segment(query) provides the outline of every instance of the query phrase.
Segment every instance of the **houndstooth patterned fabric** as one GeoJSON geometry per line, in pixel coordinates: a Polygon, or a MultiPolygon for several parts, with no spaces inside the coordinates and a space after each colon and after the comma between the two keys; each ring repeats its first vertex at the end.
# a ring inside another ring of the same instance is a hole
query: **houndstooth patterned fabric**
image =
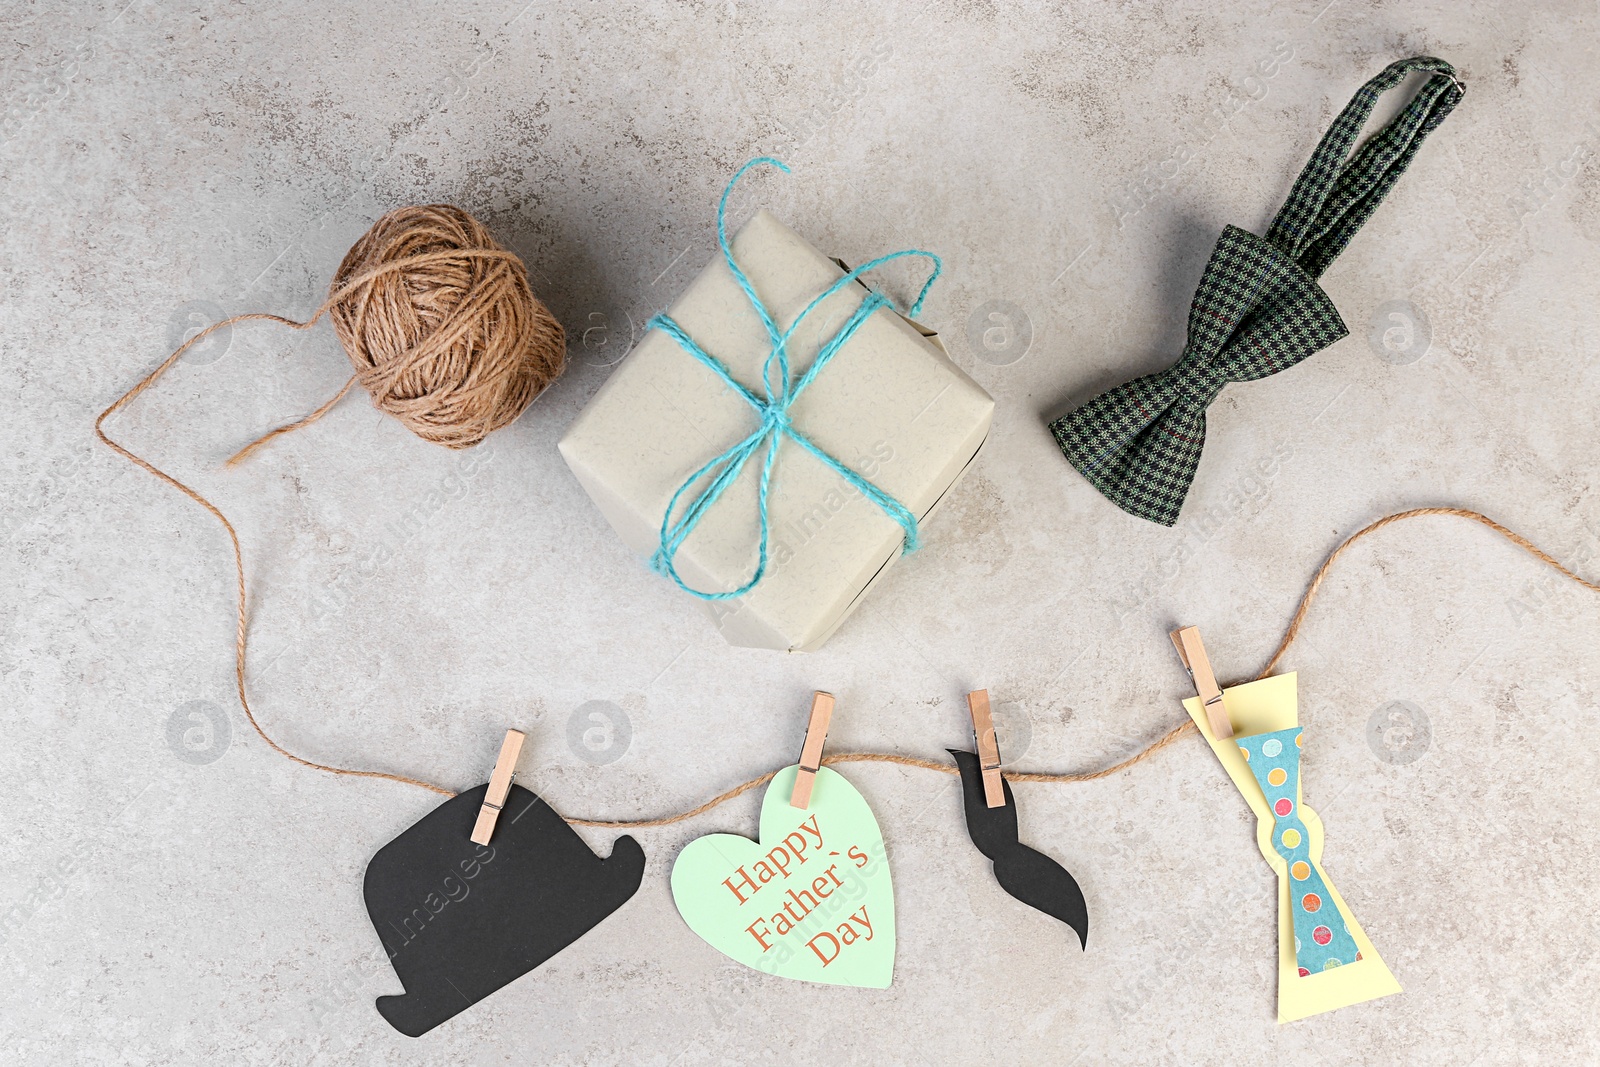
{"type": "Polygon", "coordinates": [[[1256,380],[1294,365],[1349,333],[1333,304],[1316,281],[1380,203],[1428,135],[1458,103],[1464,92],[1449,63],[1426,56],[1396,62],[1363,86],[1326,133],[1264,238],[1228,225],[1211,256],[1190,308],[1187,346],[1174,367],[1117,386],[1049,425],[1067,459],[1106,497],[1131,514],[1171,527],[1176,521],[1198,465],[1205,438],[1205,410],[1227,383],[1256,380]],[[1433,74],[1401,113],[1351,157],[1351,148],[1380,95],[1414,72],[1433,74]]]}

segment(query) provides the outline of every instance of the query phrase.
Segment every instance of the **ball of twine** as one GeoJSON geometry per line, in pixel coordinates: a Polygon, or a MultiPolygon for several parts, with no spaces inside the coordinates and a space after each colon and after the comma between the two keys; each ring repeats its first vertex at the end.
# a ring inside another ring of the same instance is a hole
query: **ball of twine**
{"type": "Polygon", "coordinates": [[[393,416],[423,439],[453,448],[467,448],[516,418],[564,368],[565,340],[562,327],[530,290],[524,264],[468,213],[448,205],[400,208],[385,215],[348,251],[330,287],[331,316],[359,382],[379,409],[393,416]]]}
{"type": "Polygon", "coordinates": [[[468,213],[449,204],[404,207],[387,213],[347,252],[316,315],[302,324],[272,316],[241,316],[236,319],[264,317],[303,329],[329,313],[355,375],[333,399],[305,418],[264,435],[229,460],[234,465],[271,440],[320,419],[357,382],[370,394],[373,404],[425,440],[458,450],[476,445],[494,430],[513,422],[565,368],[565,335],[560,324],[531,292],[523,262],[468,213]]]}

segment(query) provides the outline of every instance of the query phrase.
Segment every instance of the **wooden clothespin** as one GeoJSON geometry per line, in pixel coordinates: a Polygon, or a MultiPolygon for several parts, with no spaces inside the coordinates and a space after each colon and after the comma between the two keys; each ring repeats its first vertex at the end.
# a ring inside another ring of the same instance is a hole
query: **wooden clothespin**
{"type": "Polygon", "coordinates": [[[1213,734],[1217,739],[1233,737],[1233,729],[1223,702],[1223,697],[1196,627],[1185,627],[1171,633],[1171,637],[1183,665],[1190,673],[1206,713],[1213,734]]]}
{"type": "Polygon", "coordinates": [[[505,737],[471,836],[471,842],[481,845],[489,845],[500,813],[505,804],[515,776],[515,768],[526,735],[516,730],[508,730],[505,737]]]}
{"type": "Polygon", "coordinates": [[[808,808],[817,773],[821,766],[822,752],[835,704],[834,695],[817,690],[814,695],[805,738],[791,796],[791,806],[801,809],[808,808]]]}
{"type": "Polygon", "coordinates": [[[1001,761],[988,693],[984,689],[967,693],[967,699],[973,726],[974,739],[984,788],[986,807],[993,808],[1006,806],[1001,769],[1001,761]]]}

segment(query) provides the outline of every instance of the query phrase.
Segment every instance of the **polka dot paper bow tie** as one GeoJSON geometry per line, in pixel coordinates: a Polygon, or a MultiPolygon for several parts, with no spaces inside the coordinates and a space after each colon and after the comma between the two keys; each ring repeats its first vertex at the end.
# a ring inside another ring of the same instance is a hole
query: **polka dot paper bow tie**
{"type": "Polygon", "coordinates": [[[1427,56],[1395,62],[1361,88],[1323,138],[1264,238],[1228,225],[1211,256],[1190,308],[1187,346],[1178,362],[1168,370],[1136,379],[1099,396],[1049,425],[1067,459],[1105,496],[1131,514],[1169,526],[1175,523],[1197,468],[1205,438],[1205,410],[1227,383],[1257,380],[1290,367],[1349,333],[1333,304],[1316,281],[1387,194],[1427,136],[1454,108],[1464,94],[1450,64],[1427,56]],[[1357,136],[1380,95],[1416,71],[1431,75],[1402,112],[1351,156],[1357,136]]]}
{"type": "Polygon", "coordinates": [[[1302,977],[1362,959],[1351,934],[1333,901],[1321,872],[1312,861],[1309,833],[1298,812],[1301,728],[1295,728],[1235,739],[1266,799],[1274,818],[1272,845],[1288,866],[1290,881],[1290,902],[1294,931],[1296,960],[1302,977]]]}

